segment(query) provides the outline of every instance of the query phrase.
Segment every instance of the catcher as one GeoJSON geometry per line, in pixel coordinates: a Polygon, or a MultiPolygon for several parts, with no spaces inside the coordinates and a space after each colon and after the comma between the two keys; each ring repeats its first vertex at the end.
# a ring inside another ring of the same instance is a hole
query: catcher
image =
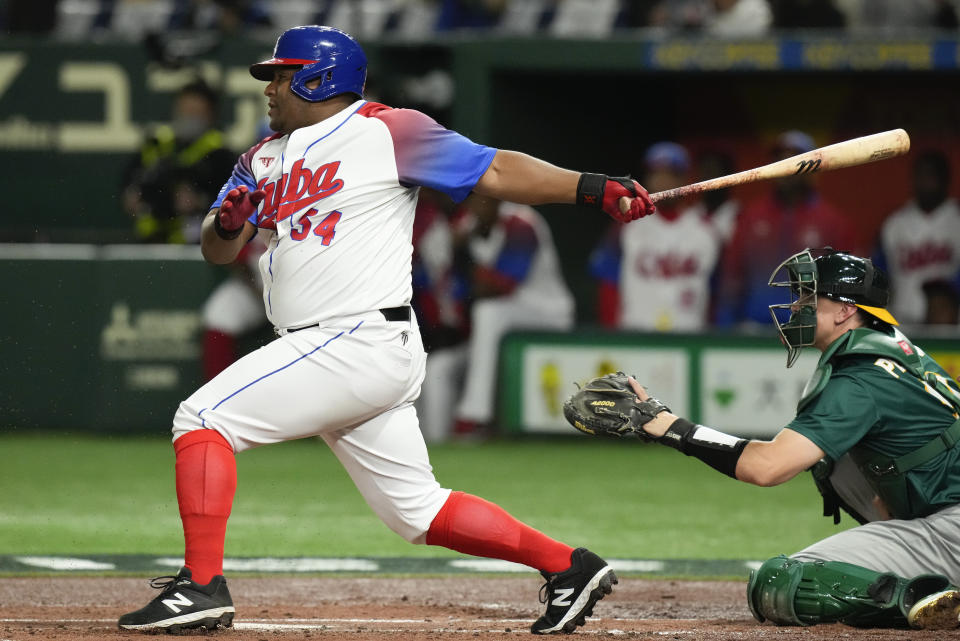
{"type": "Polygon", "coordinates": [[[778,485],[809,469],[824,499],[824,514],[839,522],[841,508],[861,524],[815,543],[793,555],[771,558],[750,574],[746,600],[755,619],[783,625],[807,625],[836,622],[865,627],[958,628],[960,611],[960,446],[960,390],[944,369],[901,333],[893,316],[885,309],[889,296],[888,277],[868,259],[828,249],[802,251],[785,260],[771,275],[770,286],[790,288],[790,303],[769,306],[792,366],[803,347],[815,347],[823,353],[799,403],[797,416],[770,441],[745,440],[678,417],[628,375],[617,373],[594,379],[566,402],[563,413],[578,430],[592,435],[633,436],[672,447],[735,479],[762,486],[778,485]]]}

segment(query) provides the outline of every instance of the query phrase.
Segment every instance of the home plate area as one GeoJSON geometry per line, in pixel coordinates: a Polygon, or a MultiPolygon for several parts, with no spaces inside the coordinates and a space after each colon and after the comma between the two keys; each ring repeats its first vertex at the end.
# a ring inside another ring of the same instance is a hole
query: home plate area
{"type": "MultiPolygon", "coordinates": [[[[360,577],[237,577],[228,579],[237,612],[233,629],[194,635],[240,641],[267,641],[288,639],[419,640],[521,638],[530,634],[529,627],[542,610],[537,597],[541,580],[532,572],[530,576],[360,577]]],[[[764,640],[905,639],[924,641],[943,638],[943,631],[863,630],[837,625],[802,628],[780,627],[754,622],[745,605],[743,581],[689,581],[622,577],[613,594],[597,604],[594,614],[575,635],[632,639],[723,640],[764,640]]],[[[116,618],[123,613],[140,607],[156,594],[143,578],[75,577],[52,576],[0,578],[0,641],[24,641],[158,638],[154,635],[117,630],[116,618]]]]}

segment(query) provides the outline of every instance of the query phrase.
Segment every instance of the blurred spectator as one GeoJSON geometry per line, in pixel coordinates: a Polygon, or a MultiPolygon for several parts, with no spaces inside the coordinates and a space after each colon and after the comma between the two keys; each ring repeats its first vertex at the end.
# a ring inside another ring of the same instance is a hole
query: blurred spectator
{"type": "Polygon", "coordinates": [[[539,213],[531,207],[484,198],[474,194],[468,197],[454,225],[454,243],[468,258],[471,293],[469,344],[466,353],[466,371],[463,392],[457,408],[454,431],[459,434],[476,433],[490,423],[494,416],[495,388],[500,339],[510,330],[526,328],[568,330],[574,323],[574,300],[564,281],[549,227],[539,213]]]}
{"type": "Polygon", "coordinates": [[[223,134],[217,129],[218,97],[214,90],[198,79],[186,85],[178,91],[174,99],[170,125],[159,126],[149,137],[136,157],[132,159],[124,173],[122,189],[122,205],[127,214],[133,217],[136,235],[143,242],[177,243],[198,242],[200,225],[226,176],[230,174],[237,156],[224,147],[223,134]]]}
{"type": "Polygon", "coordinates": [[[560,37],[597,38],[609,35],[612,31],[619,17],[622,3],[618,0],[557,0],[555,13],[553,19],[549,22],[548,30],[551,35],[560,37]]]}
{"type": "Polygon", "coordinates": [[[773,14],[773,24],[775,28],[782,29],[837,28],[843,28],[846,23],[845,15],[837,8],[832,0],[770,0],[773,14]]]}
{"type": "Polygon", "coordinates": [[[772,24],[772,13],[768,0],[662,0],[652,3],[645,0],[638,6],[628,10],[626,16],[628,23],[637,21],[637,11],[647,10],[647,24],[652,27],[673,31],[680,30],[700,31],[715,37],[754,37],[766,34],[772,24]]]}
{"type": "MultiPolygon", "coordinates": [[[[767,286],[771,273],[786,255],[790,255],[809,247],[829,246],[856,254],[861,253],[852,223],[839,211],[819,196],[814,184],[814,174],[801,174],[777,180],[771,193],[747,204],[738,216],[732,239],[724,251],[720,269],[716,302],[717,325],[724,327],[739,323],[753,323],[768,324],[772,322],[768,305],[781,301],[781,293],[767,286]]],[[[790,131],[778,136],[771,161],[779,160],[814,149],[816,145],[809,135],[798,131],[790,131]]]]}
{"type": "Polygon", "coordinates": [[[837,6],[846,16],[846,22],[851,29],[858,29],[900,31],[907,29],[929,28],[954,29],[958,27],[957,9],[950,0],[836,0],[837,6]]]}
{"type": "Polygon", "coordinates": [[[497,25],[506,5],[506,0],[440,0],[441,6],[436,25],[437,31],[452,31],[470,29],[487,29],[497,25]]]}
{"type": "Polygon", "coordinates": [[[272,24],[268,13],[270,4],[265,0],[190,0],[194,22],[199,28],[206,24],[210,24],[223,34],[234,34],[246,29],[256,27],[267,27],[272,24]]]}
{"type": "Polygon", "coordinates": [[[940,325],[956,327],[960,322],[960,282],[956,281],[951,282],[946,280],[934,280],[924,283],[923,290],[926,300],[926,306],[924,323],[928,325],[940,325]]]}
{"type": "Polygon", "coordinates": [[[913,198],[885,220],[881,228],[879,255],[876,262],[890,274],[892,288],[891,313],[902,323],[924,323],[926,306],[924,297],[923,284],[930,281],[954,281],[960,274],[960,209],[956,200],[950,197],[951,169],[946,154],[937,150],[929,150],[917,156],[913,168],[913,198]]]}
{"type": "MultiPolygon", "coordinates": [[[[663,201],[657,205],[657,214],[635,224],[613,224],[610,232],[591,257],[591,272],[598,281],[598,320],[605,326],[652,331],[700,331],[707,325],[710,300],[710,280],[721,252],[722,236],[714,226],[705,204],[692,205],[684,201],[663,201]]],[[[666,191],[688,183],[691,166],[688,152],[680,145],[673,142],[660,142],[649,147],[644,156],[644,175],[641,181],[650,192],[666,191]]]]}
{"type": "Polygon", "coordinates": [[[504,33],[523,35],[533,34],[546,26],[554,15],[555,0],[507,0],[499,21],[498,30],[504,33]]]}
{"type": "Polygon", "coordinates": [[[753,37],[765,35],[770,29],[772,22],[772,12],[768,0],[711,0],[711,10],[704,19],[703,32],[708,35],[719,37],[753,37]]]}
{"type": "Polygon", "coordinates": [[[711,0],[654,0],[637,3],[630,3],[632,8],[627,10],[627,21],[634,22],[639,19],[638,12],[646,11],[645,23],[636,26],[648,26],[669,31],[676,31],[680,30],[695,31],[701,30],[707,16],[711,9],[711,0]]]}
{"type": "Polygon", "coordinates": [[[218,34],[232,35],[247,29],[271,25],[268,10],[271,4],[266,0],[116,0],[105,4],[109,11],[109,29],[114,36],[133,41],[150,38],[165,49],[162,58],[180,59],[193,57],[201,52],[206,53],[219,43],[218,34]]]}

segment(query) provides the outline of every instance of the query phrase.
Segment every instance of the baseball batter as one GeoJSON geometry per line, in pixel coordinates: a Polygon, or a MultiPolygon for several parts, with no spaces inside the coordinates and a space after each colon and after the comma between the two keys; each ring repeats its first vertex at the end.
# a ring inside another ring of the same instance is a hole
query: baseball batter
{"type": "Polygon", "coordinates": [[[946,372],[896,328],[897,322],[888,310],[889,288],[886,274],[866,259],[828,249],[800,251],[775,269],[769,284],[789,289],[789,303],[770,306],[792,366],[803,347],[814,346],[823,353],[798,405],[798,415],[771,441],[747,441],[678,417],[625,374],[613,375],[590,382],[565,405],[565,415],[580,431],[620,435],[631,431],[697,458],[730,477],[765,487],[780,484],[809,468],[824,499],[824,513],[838,520],[841,507],[862,524],[816,543],[789,557],[778,555],[750,574],[747,601],[755,618],[789,626],[841,621],[850,625],[942,629],[960,627],[960,446],[960,387],[946,372]],[[604,413],[592,410],[604,398],[604,413]]]}
{"type": "Polygon", "coordinates": [[[626,222],[655,211],[644,189],[634,181],[565,170],[523,154],[478,145],[418,112],[363,101],[367,57],[351,36],[329,27],[305,26],[288,30],[279,37],[272,58],[251,67],[252,76],[265,82],[271,128],[277,132],[243,153],[204,222],[201,251],[211,263],[230,263],[258,229],[269,237],[261,262],[265,310],[279,338],[234,363],[181,404],[173,420],[177,496],[185,537],[185,564],[176,576],[153,581],[162,591],[142,609],[119,617],[120,628],[146,630],[231,626],[234,608],[222,571],[224,536],[236,486],[235,453],[257,446],[319,435],[338,457],[372,509],[392,529],[410,542],[444,546],[465,553],[522,563],[542,571],[546,610],[532,625],[532,633],[569,632],[581,624],[617,580],[611,568],[593,552],[563,544],[514,519],[501,508],[472,495],[443,488],[435,481],[413,406],[424,375],[425,354],[411,309],[411,236],[418,186],[429,186],[459,201],[472,192],[524,204],[577,203],[594,206],[626,222]]]}

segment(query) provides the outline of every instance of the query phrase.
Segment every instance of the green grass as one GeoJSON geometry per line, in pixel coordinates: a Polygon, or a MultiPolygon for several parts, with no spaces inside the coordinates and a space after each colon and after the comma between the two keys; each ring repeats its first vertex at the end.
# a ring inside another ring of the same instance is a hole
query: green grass
{"type": "MultiPolygon", "coordinates": [[[[525,522],[573,545],[587,545],[604,556],[627,558],[764,558],[793,551],[839,530],[820,515],[820,499],[807,474],[777,488],[756,488],[724,477],[699,462],[662,447],[572,438],[556,440],[507,440],[481,445],[443,445],[430,448],[434,469],[441,484],[479,495],[498,503],[525,522]]],[[[0,436],[0,552],[11,554],[182,554],[182,537],[175,498],[172,449],[166,438],[90,436],[47,434],[0,436]]],[[[409,545],[384,527],[368,508],[335,458],[320,441],[305,440],[257,449],[238,455],[239,486],[227,538],[228,556],[441,556],[454,553],[438,548],[409,545]]]]}

